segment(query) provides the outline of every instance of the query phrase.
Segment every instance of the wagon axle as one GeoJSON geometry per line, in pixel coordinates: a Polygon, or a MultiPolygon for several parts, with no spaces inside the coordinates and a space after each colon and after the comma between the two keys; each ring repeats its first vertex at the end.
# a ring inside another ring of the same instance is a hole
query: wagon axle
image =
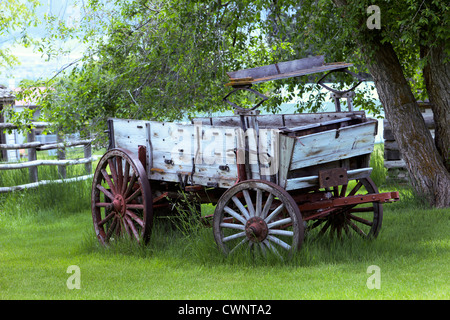
{"type": "Polygon", "coordinates": [[[247,221],[247,222],[245,226],[245,232],[248,239],[254,242],[260,242],[264,240],[267,236],[269,232],[269,229],[266,222],[261,218],[256,216],[251,218],[247,221]]]}
{"type": "Polygon", "coordinates": [[[117,194],[115,197],[113,203],[112,201],[112,206],[117,213],[118,213],[122,216],[124,215],[126,210],[125,201],[121,194],[117,194]]]}

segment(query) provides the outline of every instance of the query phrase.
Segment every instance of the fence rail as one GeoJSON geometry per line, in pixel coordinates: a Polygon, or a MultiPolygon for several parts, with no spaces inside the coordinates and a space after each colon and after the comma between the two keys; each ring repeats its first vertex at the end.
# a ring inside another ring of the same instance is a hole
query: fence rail
{"type": "MultiPolygon", "coordinates": [[[[4,193],[9,192],[38,187],[38,186],[50,183],[59,183],[85,180],[92,177],[92,163],[97,158],[92,156],[91,139],[67,142],[63,142],[63,137],[57,134],[57,143],[43,143],[36,140],[35,129],[41,129],[47,127],[49,123],[41,122],[33,122],[33,128],[27,134],[27,142],[20,144],[0,144],[0,150],[9,150],[28,149],[28,161],[13,163],[0,163],[0,171],[5,170],[14,170],[28,168],[29,172],[29,177],[30,183],[26,184],[8,187],[0,187],[0,193],[4,193]],[[39,181],[38,170],[38,166],[58,166],[58,172],[61,179],[53,180],[43,180],[39,181]],[[86,175],[67,179],[66,166],[84,164],[85,166],[86,175]],[[84,146],[84,158],[78,159],[66,159],[65,147],[84,146]],[[37,151],[51,150],[56,148],[58,160],[37,160],[37,151]]],[[[17,129],[16,125],[9,123],[0,123],[0,130],[9,129],[17,129]]]]}
{"type": "MultiPolygon", "coordinates": [[[[387,170],[387,178],[392,181],[401,183],[409,181],[409,174],[406,168],[406,163],[404,161],[397,142],[392,132],[392,127],[386,118],[383,122],[384,154],[384,165],[387,170]]],[[[426,126],[433,138],[435,137],[435,123],[431,104],[427,101],[423,102],[418,100],[419,107],[426,126]]]]}

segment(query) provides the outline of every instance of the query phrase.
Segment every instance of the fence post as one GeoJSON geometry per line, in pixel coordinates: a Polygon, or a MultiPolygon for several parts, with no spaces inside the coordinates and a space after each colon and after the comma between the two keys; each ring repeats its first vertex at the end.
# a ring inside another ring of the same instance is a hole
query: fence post
{"type": "MultiPolygon", "coordinates": [[[[63,147],[58,147],[57,150],[57,156],[58,160],[64,160],[66,159],[66,155],[65,148],[63,147]]],[[[65,165],[59,165],[58,168],[58,172],[59,176],[63,179],[66,179],[67,176],[66,167],[65,165]]],[[[62,134],[58,133],[57,134],[57,143],[64,143],[64,137],[62,134]]]]}
{"type": "MultiPolygon", "coordinates": [[[[92,143],[90,142],[86,145],[84,145],[84,158],[90,158],[92,155],[92,143]]],[[[91,174],[92,172],[92,162],[90,161],[85,164],[85,168],[86,174],[91,174]]],[[[91,135],[89,131],[88,130],[87,139],[91,139],[91,135]]]]}
{"type": "MultiPolygon", "coordinates": [[[[38,182],[38,170],[37,166],[35,166],[29,168],[29,176],[30,182],[38,182]]],[[[37,160],[37,157],[36,148],[29,148],[28,151],[28,161],[32,161],[37,160]]],[[[31,131],[27,133],[27,141],[30,142],[34,142],[35,140],[35,129],[31,129],[31,131]]]]}

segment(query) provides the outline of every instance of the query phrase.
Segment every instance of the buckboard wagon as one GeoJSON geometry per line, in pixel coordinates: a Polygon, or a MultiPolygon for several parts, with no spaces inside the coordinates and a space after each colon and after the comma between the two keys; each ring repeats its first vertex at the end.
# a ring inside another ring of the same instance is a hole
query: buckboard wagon
{"type": "Polygon", "coordinates": [[[370,176],[372,169],[369,164],[377,130],[377,121],[366,117],[364,111],[354,111],[351,104],[352,90],[338,91],[328,87],[322,81],[330,72],[350,72],[346,69],[352,64],[340,63],[324,64],[323,56],[319,56],[228,73],[233,91],[223,99],[235,108],[235,116],[195,118],[189,124],[140,120],[108,119],[109,149],[100,160],[94,175],[92,190],[92,209],[94,228],[99,241],[105,245],[117,237],[128,236],[143,244],[149,241],[155,216],[177,215],[177,206],[184,205],[179,200],[181,190],[194,202],[197,209],[191,214],[198,214],[203,203],[215,204],[214,215],[201,217],[206,225],[212,226],[215,241],[224,255],[243,249],[253,249],[264,254],[268,251],[280,256],[283,251],[289,254],[300,248],[306,232],[317,235],[328,234],[340,236],[356,234],[366,238],[376,238],[380,230],[383,216],[382,204],[399,200],[398,192],[379,193],[370,176]],[[328,71],[319,83],[332,92],[336,106],[336,112],[297,114],[260,115],[257,107],[268,98],[251,88],[253,83],[328,71]],[[229,95],[239,90],[249,91],[262,98],[253,108],[243,108],[228,100],[229,95]],[[349,110],[341,111],[339,101],[347,97],[349,110]]]}

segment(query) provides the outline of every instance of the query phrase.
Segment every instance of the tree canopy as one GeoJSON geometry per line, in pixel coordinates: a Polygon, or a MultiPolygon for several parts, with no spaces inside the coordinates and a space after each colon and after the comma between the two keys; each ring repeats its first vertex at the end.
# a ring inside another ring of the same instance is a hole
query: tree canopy
{"type": "MultiPolygon", "coordinates": [[[[328,10],[324,17],[314,17],[322,11],[307,1],[300,6],[290,1],[275,3],[268,1],[189,1],[174,0],[170,1],[117,1],[113,3],[89,0],[82,9],[84,13],[78,23],[78,28],[65,26],[62,21],[55,25],[56,18],[47,19],[48,36],[41,41],[38,50],[50,57],[60,54],[51,43],[57,39],[78,38],[88,46],[85,55],[74,65],[51,79],[44,79],[39,83],[23,83],[25,87],[38,88],[46,87],[45,92],[39,92],[42,117],[58,126],[60,130],[71,131],[78,130],[87,123],[101,132],[107,117],[149,118],[154,119],[179,119],[200,112],[211,112],[223,110],[228,106],[221,101],[228,89],[223,86],[227,81],[226,72],[310,56],[324,53],[329,61],[342,61],[349,57],[324,45],[318,45],[320,37],[329,38],[329,28],[322,26],[324,33],[320,34],[310,31],[329,18],[335,19],[335,13],[328,10]]],[[[311,76],[279,82],[259,85],[259,90],[267,93],[272,97],[264,107],[275,112],[282,102],[292,99],[295,91],[300,95],[308,94],[309,99],[298,104],[299,111],[318,110],[325,97],[316,87],[304,85],[314,81],[311,76]]],[[[354,104],[378,111],[374,102],[364,98],[366,92],[359,92],[354,104]]],[[[253,99],[244,95],[243,102],[253,99]]],[[[26,90],[27,95],[34,90],[26,90]]]]}
{"type": "MultiPolygon", "coordinates": [[[[42,83],[24,84],[35,87],[48,87],[41,102],[44,117],[69,131],[77,129],[87,121],[92,121],[100,127],[105,118],[111,116],[136,118],[177,119],[199,112],[212,112],[226,108],[221,99],[227,93],[223,85],[226,81],[225,72],[320,54],[325,54],[327,62],[346,61],[355,63],[354,71],[367,73],[366,64],[356,43],[354,30],[364,28],[370,1],[359,1],[344,12],[329,0],[277,1],[258,0],[248,1],[188,1],[178,0],[164,1],[154,0],[116,1],[112,2],[92,0],[79,3],[80,19],[71,25],[50,16],[46,17],[47,34],[36,49],[50,57],[65,53],[56,51],[55,40],[76,38],[86,44],[87,49],[83,57],[70,68],[51,79],[42,79],[42,83]]],[[[383,27],[381,31],[382,41],[392,42],[413,88],[424,89],[424,83],[421,70],[427,59],[420,59],[420,47],[427,44],[432,45],[438,40],[448,39],[448,6],[440,1],[418,1],[408,0],[393,5],[388,1],[378,1],[383,27]]],[[[304,86],[315,79],[302,77],[264,85],[260,90],[271,94],[272,98],[267,104],[267,109],[276,110],[280,103],[291,99],[294,92],[311,97],[297,106],[299,111],[316,110],[326,97],[313,86],[304,86]],[[282,96],[281,88],[287,88],[288,95],[282,96]]],[[[379,106],[362,89],[355,99],[355,105],[379,114],[379,106]]],[[[375,36],[376,32],[365,28],[360,34],[365,37],[375,36]]],[[[425,98],[426,90],[415,90],[420,98],[425,98]]],[[[343,79],[347,85],[349,80],[343,79]]]]}

